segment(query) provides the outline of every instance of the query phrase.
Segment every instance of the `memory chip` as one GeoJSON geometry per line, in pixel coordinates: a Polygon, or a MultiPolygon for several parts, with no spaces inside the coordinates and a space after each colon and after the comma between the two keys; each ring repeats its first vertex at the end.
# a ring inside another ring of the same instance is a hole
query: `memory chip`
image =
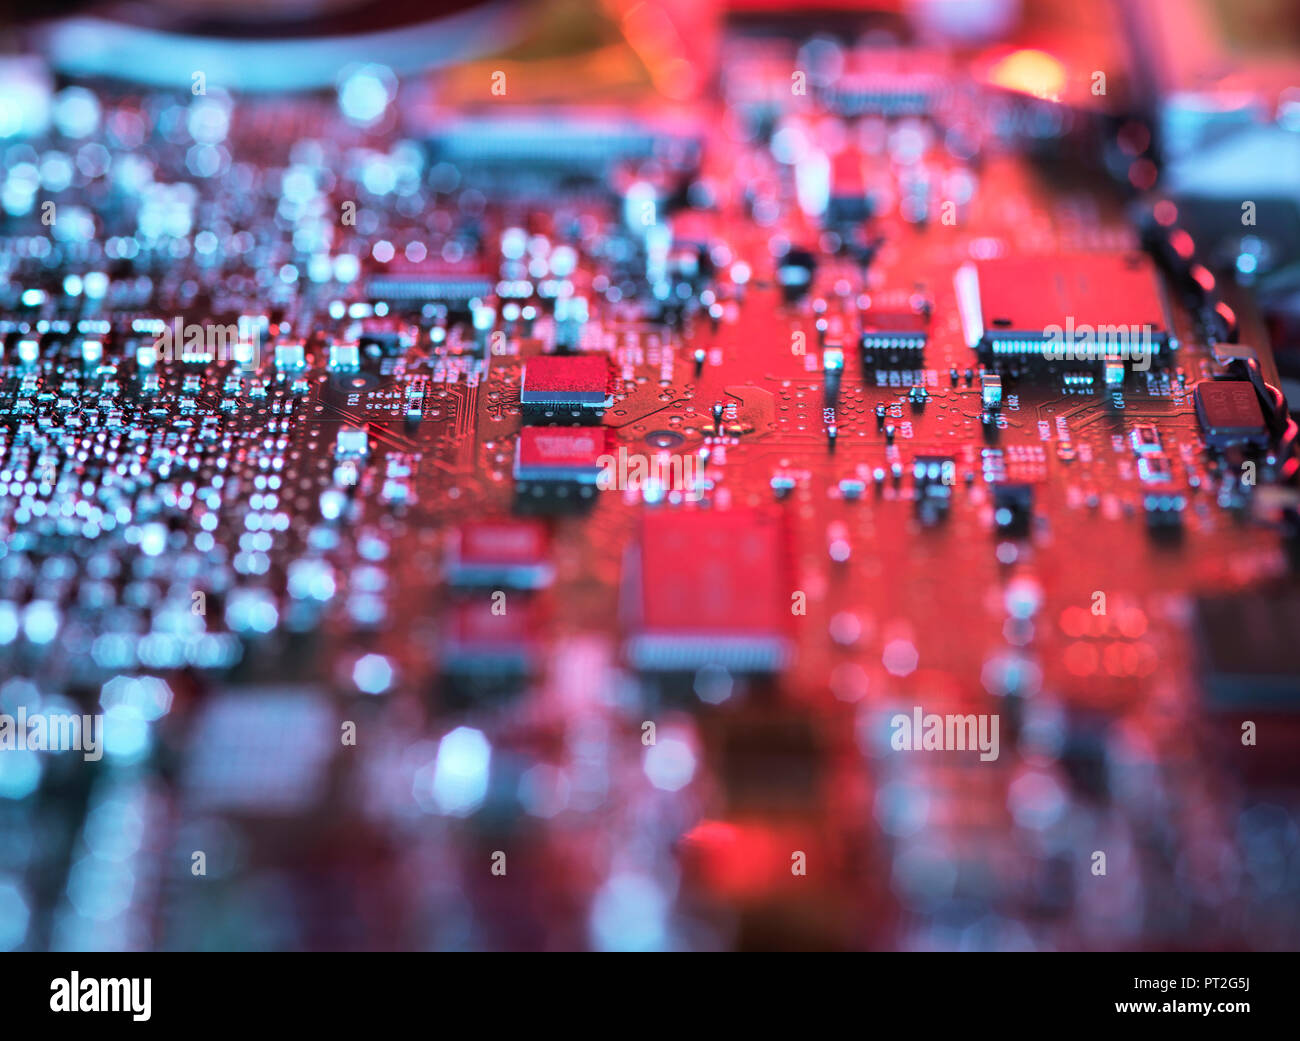
{"type": "Polygon", "coordinates": [[[648,514],[643,521],[638,548],[629,555],[625,577],[624,613],[630,633],[626,649],[630,661],[642,670],[680,672],[715,666],[736,672],[773,672],[783,667],[790,655],[789,627],[791,596],[786,545],[778,516],[763,512],[738,510],[723,512],[690,511],[648,514]]]}
{"type": "Polygon", "coordinates": [[[550,585],[555,571],[548,558],[549,536],[546,526],[540,521],[521,518],[501,518],[478,521],[462,526],[452,537],[445,566],[446,579],[454,586],[463,587],[535,589],[550,585]]]}
{"type": "Polygon", "coordinates": [[[929,317],[923,310],[884,309],[875,307],[867,307],[861,314],[862,329],[861,346],[868,361],[876,361],[879,354],[893,352],[904,352],[901,356],[914,363],[916,353],[924,350],[928,341],[929,317]]]}
{"type": "Polygon", "coordinates": [[[520,430],[513,473],[518,481],[572,483],[595,486],[601,467],[600,459],[606,452],[606,438],[603,428],[556,428],[537,426],[526,426],[520,430]]]}
{"type": "Polygon", "coordinates": [[[1146,257],[1136,254],[1070,254],[1045,258],[1020,256],[970,262],[957,271],[955,285],[966,342],[985,356],[1037,356],[1052,360],[1087,361],[1121,358],[1142,365],[1169,346],[1169,321],[1154,267],[1146,257]]]}
{"type": "Polygon", "coordinates": [[[508,610],[498,610],[493,601],[484,598],[451,604],[443,617],[441,647],[441,666],[445,672],[463,674],[521,675],[530,670],[537,652],[536,627],[539,612],[534,601],[517,597],[508,610]]]}
{"type": "Polygon", "coordinates": [[[1268,433],[1263,414],[1253,384],[1244,380],[1212,380],[1197,383],[1194,393],[1196,409],[1206,443],[1213,448],[1221,449],[1237,445],[1261,446],[1267,443],[1268,433]]]}
{"type": "Polygon", "coordinates": [[[611,402],[609,391],[609,361],[603,353],[577,355],[542,355],[529,359],[525,365],[520,394],[520,405],[534,418],[546,418],[556,414],[565,414],[570,418],[597,417],[611,402]]]}

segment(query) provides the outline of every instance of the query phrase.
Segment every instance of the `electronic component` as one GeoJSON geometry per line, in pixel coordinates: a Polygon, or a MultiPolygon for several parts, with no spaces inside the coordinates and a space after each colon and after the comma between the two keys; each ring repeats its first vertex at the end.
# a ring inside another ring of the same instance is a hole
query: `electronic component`
{"type": "Polygon", "coordinates": [[[523,427],[520,432],[516,452],[514,472],[516,479],[522,482],[571,482],[586,485],[595,485],[600,468],[600,459],[606,448],[606,439],[603,430],[533,427],[523,427]]]}
{"type": "Polygon", "coordinates": [[[550,511],[582,506],[593,502],[597,490],[596,485],[602,469],[602,457],[607,455],[607,439],[603,428],[571,427],[528,427],[521,428],[516,447],[514,470],[517,509],[550,511]]]}
{"type": "Polygon", "coordinates": [[[1206,443],[1213,448],[1222,449],[1237,445],[1260,447],[1268,442],[1268,433],[1263,414],[1253,385],[1247,380],[1216,380],[1197,383],[1194,394],[1197,414],[1206,443]]]}
{"type": "Polygon", "coordinates": [[[550,110],[513,110],[506,114],[480,113],[474,116],[451,116],[440,120],[430,131],[431,147],[440,158],[472,169],[497,168],[516,173],[520,168],[549,171],[568,178],[578,176],[599,180],[607,165],[669,152],[680,157],[683,165],[691,166],[697,153],[699,130],[686,119],[654,119],[587,111],[561,112],[550,110]]]}
{"type": "Polygon", "coordinates": [[[366,429],[348,428],[339,428],[336,438],[335,454],[338,459],[367,457],[369,451],[367,433],[366,429]]]}
{"type": "Polygon", "coordinates": [[[885,46],[865,48],[848,56],[847,62],[821,90],[820,96],[831,111],[846,116],[880,115],[892,117],[920,116],[928,112],[945,89],[946,58],[941,54],[885,46]]]}
{"type": "MultiPolygon", "coordinates": [[[[1297,261],[1265,198],[1224,191],[1204,214],[1167,184],[1170,155],[1185,178],[1220,176],[1218,125],[1181,126],[1186,107],[1112,18],[1133,4],[848,4],[813,12],[760,0],[529,13],[498,5],[496,31],[393,38],[400,5],[338,0],[277,23],[327,32],[335,68],[240,59],[273,40],[206,11],[145,30],[161,3],[131,5],[131,39],[157,28],[175,47],[87,80],[74,70],[92,49],[57,17],[10,35],[0,66],[0,899],[0,948],[515,949],[738,948],[1296,948],[1300,878],[1279,869],[1300,826],[1292,791],[1300,731],[1291,648],[1300,565],[1299,432],[1283,395],[1267,301],[1293,298],[1297,261]],[[104,762],[6,751],[19,712],[102,714],[104,762]],[[1265,754],[1283,765],[1265,798],[1242,781],[1265,754]],[[309,74],[320,90],[246,90],[309,74]],[[335,35],[341,19],[368,30],[363,41],[335,35]],[[594,49],[561,46],[576,26],[594,49]],[[995,746],[971,755],[986,724],[995,746]]],[[[1281,143],[1300,111],[1281,66],[1269,65],[1270,96],[1238,74],[1195,81],[1195,111],[1281,143]]],[[[1275,181],[1295,165],[1259,156],[1275,181]]]]}
{"type": "Polygon", "coordinates": [[[804,297],[811,289],[817,264],[816,257],[808,250],[796,248],[787,251],[777,265],[777,280],[782,292],[782,297],[787,304],[792,304],[804,297]]]}
{"type": "Polygon", "coordinates": [[[981,378],[981,401],[985,409],[994,410],[1001,409],[1003,389],[1001,377],[993,373],[982,373],[981,378]]]}
{"type": "Polygon", "coordinates": [[[275,348],[275,363],[277,368],[283,371],[300,371],[306,367],[306,360],[305,345],[300,342],[278,343],[275,348]]]}
{"type": "Polygon", "coordinates": [[[929,320],[924,310],[891,310],[870,306],[861,311],[862,334],[860,343],[867,363],[899,363],[916,364],[927,343],[929,320]]]}
{"type": "Polygon", "coordinates": [[[942,520],[947,516],[956,479],[955,461],[952,457],[932,456],[916,456],[913,465],[913,475],[917,512],[922,522],[928,525],[942,520]]]}
{"type": "Polygon", "coordinates": [[[491,597],[478,597],[449,604],[441,625],[440,664],[443,673],[462,683],[453,687],[455,694],[466,695],[477,689],[507,690],[532,670],[536,661],[536,632],[539,611],[535,602],[522,594],[509,601],[502,595],[491,597]],[[473,680],[485,680],[485,686],[476,688],[473,680]]]}
{"type": "Polygon", "coordinates": [[[994,523],[998,534],[1021,537],[1029,535],[1033,514],[1033,487],[1027,484],[1011,483],[998,483],[993,486],[993,499],[994,523]]]}
{"type": "Polygon", "coordinates": [[[354,343],[331,344],[329,352],[329,368],[333,371],[356,371],[360,366],[360,360],[359,345],[354,343]]]}
{"type": "MultiPolygon", "coordinates": [[[[195,723],[181,781],[188,806],[195,812],[225,811],[264,817],[297,817],[318,806],[324,793],[323,782],[332,752],[339,747],[332,711],[318,689],[285,686],[221,691],[205,703],[195,723]]],[[[133,690],[132,697],[138,700],[141,692],[133,690]]]]}
{"type": "Polygon", "coordinates": [[[417,269],[383,274],[370,278],[366,284],[366,294],[370,299],[390,304],[440,302],[461,311],[467,310],[470,301],[491,294],[493,281],[486,274],[467,270],[454,273],[440,266],[423,271],[417,269]]]}
{"type": "Polygon", "coordinates": [[[1195,602],[1196,645],[1199,654],[1203,684],[1212,706],[1221,711],[1272,709],[1293,712],[1300,710],[1300,657],[1294,653],[1296,633],[1300,631],[1300,597],[1293,590],[1281,589],[1276,596],[1256,591],[1200,597],[1195,602]]]}
{"type": "Polygon", "coordinates": [[[1140,455],[1159,453],[1163,451],[1159,430],[1153,424],[1138,424],[1130,434],[1130,440],[1134,451],[1140,455]]]}
{"type": "Polygon", "coordinates": [[[691,511],[645,518],[638,543],[625,563],[624,592],[627,658],[638,668],[653,671],[685,672],[710,667],[737,672],[769,672],[779,670],[788,660],[790,649],[789,623],[793,591],[789,586],[785,542],[776,516],[740,510],[728,512],[691,511]]]}
{"type": "Polygon", "coordinates": [[[829,197],[826,207],[826,223],[831,226],[854,224],[867,220],[871,215],[873,207],[864,172],[863,157],[857,149],[848,148],[831,158],[829,197]]]}
{"type": "Polygon", "coordinates": [[[1150,261],[1140,254],[1067,254],[1045,258],[1015,256],[967,263],[956,272],[955,285],[966,343],[990,360],[1005,356],[1077,362],[1121,360],[1138,369],[1147,367],[1170,347],[1169,325],[1158,281],[1150,261]]]}
{"type": "Polygon", "coordinates": [[[396,357],[404,354],[414,346],[418,335],[415,327],[405,320],[368,316],[363,318],[349,330],[350,338],[355,339],[363,353],[375,353],[387,357],[396,357]]]}
{"type": "Polygon", "coordinates": [[[537,520],[504,518],[479,520],[462,526],[453,534],[444,567],[447,580],[455,586],[489,588],[536,589],[549,585],[555,572],[548,554],[550,543],[546,527],[537,520]]]}
{"type": "Polygon", "coordinates": [[[1141,481],[1146,484],[1160,484],[1169,483],[1172,479],[1172,469],[1168,457],[1162,454],[1145,454],[1138,459],[1138,468],[1141,481]]]}
{"type": "Polygon", "coordinates": [[[526,361],[520,392],[520,401],[527,415],[534,420],[562,418],[596,421],[611,402],[608,385],[610,374],[608,358],[601,353],[557,356],[536,356],[526,361]]]}
{"type": "MultiPolygon", "coordinates": [[[[824,400],[828,406],[833,406],[838,399],[842,383],[844,367],[844,355],[843,348],[837,343],[828,343],[822,349],[822,366],[824,377],[824,400]]],[[[828,436],[833,442],[835,435],[829,429],[828,436]]]]}
{"type": "Polygon", "coordinates": [[[1187,503],[1186,497],[1181,494],[1145,494],[1143,498],[1143,507],[1148,527],[1153,532],[1159,534],[1177,533],[1181,531],[1187,503]]]}

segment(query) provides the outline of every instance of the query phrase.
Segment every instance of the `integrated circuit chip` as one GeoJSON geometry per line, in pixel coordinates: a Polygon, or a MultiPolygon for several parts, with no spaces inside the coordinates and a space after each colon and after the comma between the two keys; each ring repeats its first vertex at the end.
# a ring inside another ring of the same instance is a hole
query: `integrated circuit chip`
{"type": "Polygon", "coordinates": [[[447,673],[511,677],[526,674],[534,663],[537,651],[536,625],[539,612],[533,600],[518,597],[505,610],[488,600],[471,600],[450,604],[444,615],[440,648],[442,670],[447,673]]]}
{"type": "Polygon", "coordinates": [[[1019,256],[969,262],[957,271],[955,283],[965,339],[986,358],[1009,356],[1074,361],[1130,360],[1139,368],[1170,347],[1169,321],[1154,267],[1145,256],[1125,254],[1070,254],[1046,258],[1019,256]]]}
{"type": "Polygon", "coordinates": [[[514,466],[515,486],[515,509],[519,512],[570,512],[575,509],[584,509],[595,501],[598,481],[602,468],[602,458],[607,452],[607,435],[603,427],[576,427],[527,426],[520,429],[514,466]]]}
{"type": "Polygon", "coordinates": [[[1293,712],[1300,709],[1300,658],[1294,653],[1295,635],[1300,629],[1300,594],[1290,589],[1270,593],[1252,590],[1239,593],[1208,596],[1197,599],[1195,612],[1202,681],[1212,707],[1223,711],[1251,708],[1275,708],[1293,712]]]}
{"type": "Polygon", "coordinates": [[[574,419],[597,420],[611,401],[609,390],[610,363],[604,354],[583,354],[579,355],[541,355],[529,359],[525,365],[520,394],[520,404],[531,419],[574,419]]]}
{"type": "Polygon", "coordinates": [[[600,458],[606,451],[606,437],[603,429],[561,428],[526,426],[520,430],[513,473],[518,481],[534,482],[573,483],[595,486],[600,470],[600,458]]]}
{"type": "Polygon", "coordinates": [[[927,456],[917,455],[913,467],[916,508],[919,518],[927,525],[936,523],[946,517],[952,498],[952,489],[956,481],[956,462],[951,456],[927,456]]]}
{"type": "Polygon", "coordinates": [[[524,518],[482,519],[463,526],[452,537],[445,566],[446,577],[452,585],[460,587],[535,589],[550,585],[555,571],[549,560],[549,532],[542,521],[524,518]]]}
{"type": "Polygon", "coordinates": [[[638,546],[629,556],[625,576],[624,614],[630,633],[625,650],[632,663],[642,670],[680,672],[715,666],[735,672],[773,672],[784,666],[791,652],[789,630],[791,596],[785,540],[778,515],[738,510],[725,512],[696,511],[646,514],[638,546]]]}
{"type": "Polygon", "coordinates": [[[1000,534],[1021,537],[1027,536],[1030,532],[1033,518],[1033,487],[1027,484],[1017,483],[998,483],[993,489],[995,527],[1000,534]]]}
{"type": "Polygon", "coordinates": [[[898,361],[905,360],[910,364],[916,364],[918,353],[924,350],[928,342],[929,316],[921,309],[888,309],[869,307],[861,312],[862,329],[861,346],[866,360],[874,364],[884,360],[898,361]]]}

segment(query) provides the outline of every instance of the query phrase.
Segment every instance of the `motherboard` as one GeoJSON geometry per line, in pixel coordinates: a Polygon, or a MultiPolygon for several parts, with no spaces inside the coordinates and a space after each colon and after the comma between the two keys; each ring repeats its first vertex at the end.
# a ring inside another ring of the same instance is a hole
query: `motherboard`
{"type": "Polygon", "coordinates": [[[239,90],[214,65],[172,85],[42,70],[20,55],[3,58],[0,163],[0,947],[27,950],[1293,949],[1300,940],[1298,442],[1269,335],[1238,262],[1225,270],[1162,175],[1159,135],[1118,64],[1071,62],[1027,44],[976,48],[874,13],[840,13],[831,30],[739,3],[720,16],[709,64],[654,76],[654,90],[549,96],[488,57],[408,78],[363,55],[330,90],[239,90]]]}

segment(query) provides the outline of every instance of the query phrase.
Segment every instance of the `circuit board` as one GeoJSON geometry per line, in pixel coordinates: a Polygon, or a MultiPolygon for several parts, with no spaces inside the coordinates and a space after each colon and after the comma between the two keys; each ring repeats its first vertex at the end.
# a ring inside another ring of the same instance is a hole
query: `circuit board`
{"type": "Polygon", "coordinates": [[[3,146],[0,236],[0,712],[99,719],[101,754],[43,750],[11,725],[0,755],[0,901],[11,946],[27,949],[947,949],[1288,948],[1300,941],[1294,782],[1296,535],[1286,518],[1295,439],[1263,328],[1182,250],[1175,206],[1135,187],[1145,151],[1119,119],[1096,120],[1131,181],[1042,159],[1040,123],[1060,102],[997,88],[954,54],[867,42],[838,48],[734,29],[723,35],[712,88],[672,107],[532,108],[493,95],[452,107],[370,76],[392,98],[369,126],[335,96],[166,91],[97,80],[60,85],[47,132],[3,146]]]}

